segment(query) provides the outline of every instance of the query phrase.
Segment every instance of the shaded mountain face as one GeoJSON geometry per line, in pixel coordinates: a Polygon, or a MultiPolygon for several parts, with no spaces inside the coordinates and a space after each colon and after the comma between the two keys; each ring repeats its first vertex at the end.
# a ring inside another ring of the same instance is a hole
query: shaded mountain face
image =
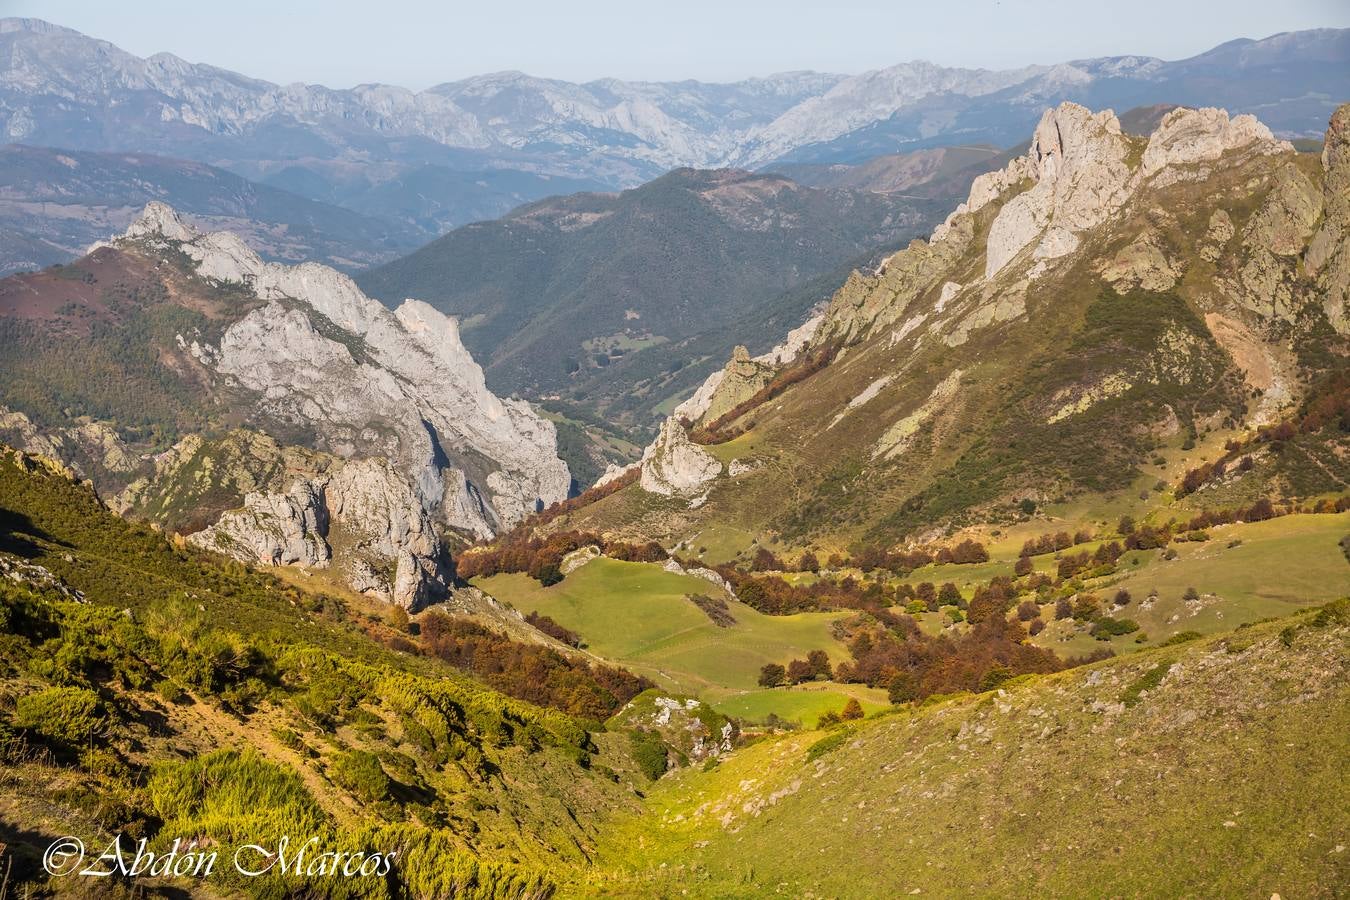
{"type": "Polygon", "coordinates": [[[1335,113],[1321,154],[1300,154],[1253,118],[1211,109],[1169,111],[1147,139],[1128,134],[1113,114],[1064,103],[1044,115],[1025,154],[974,181],[968,197],[932,235],[889,258],[875,274],[853,273],[827,307],[778,352],[756,358],[741,352],[678,409],[644,457],[641,480],[571,515],[568,525],[678,542],[704,534],[766,536],[787,546],[891,545],[970,525],[1016,521],[1022,500],[1038,505],[1086,502],[1143,490],[1143,498],[1181,496],[1188,487],[1154,480],[1159,460],[1193,469],[1225,461],[1210,473],[1217,486],[1187,501],[1205,506],[1272,496],[1299,500],[1350,485],[1347,390],[1350,369],[1346,181],[1350,173],[1350,105],[1335,113]]]}
{"type": "MultiPolygon", "coordinates": [[[[684,371],[684,363],[700,364],[708,353],[688,341],[795,299],[783,295],[877,247],[895,246],[926,230],[949,203],[896,199],[870,192],[809,189],[783,177],[728,170],[679,170],[639,188],[619,194],[579,194],[527,206],[500,220],[462,227],[405,258],[357,276],[364,290],[392,304],[413,295],[460,319],[466,344],[484,364],[490,384],[497,391],[576,400],[620,425],[648,425],[659,405],[703,377],[684,371]]],[[[719,358],[731,347],[723,342],[715,347],[719,358]]],[[[792,306],[796,318],[806,307],[792,306]]]]}
{"type": "Polygon", "coordinates": [[[556,452],[555,429],[522,401],[500,399],[487,390],[482,371],[459,340],[456,324],[422,302],[407,300],[392,311],[362,294],[348,277],[316,262],[293,266],[264,262],[234,233],[196,233],[169,206],[152,203],[123,236],[69,266],[0,280],[0,435],[12,445],[54,456],[88,477],[119,511],[158,522],[201,546],[251,562],[331,567],[351,586],[414,608],[442,594],[449,579],[444,541],[450,531],[483,537],[568,494],[571,476],[556,452]]]}
{"type": "Polygon", "coordinates": [[[861,190],[883,193],[902,193],[915,190],[920,197],[932,196],[922,187],[956,177],[973,169],[970,179],[988,169],[1001,167],[999,148],[991,146],[962,146],[958,147],[939,147],[895,154],[885,154],[857,164],[799,164],[785,163],[769,166],[768,171],[783,175],[801,184],[812,187],[861,190]]]}
{"type": "Polygon", "coordinates": [[[188,220],[206,230],[232,230],[268,259],[297,263],[311,258],[348,271],[385,261],[416,246],[419,231],[370,218],[356,212],[248,180],[214,166],[135,153],[101,153],[12,145],[0,148],[0,233],[25,236],[26,242],[6,241],[0,247],[0,274],[67,261],[83,254],[90,245],[129,226],[149,201],[170,201],[188,220]]]}
{"type": "MultiPolygon", "coordinates": [[[[1258,112],[1277,131],[1291,136],[1319,133],[1334,105],[1347,97],[1350,31],[1325,29],[1231,42],[1192,59],[1173,62],[1144,57],[1110,57],[1003,71],[947,68],[915,61],[851,77],[798,71],[729,84],[624,82],[610,79],[579,85],[511,72],[474,77],[416,92],[385,85],[364,85],[345,91],[305,85],[279,86],[163,53],[143,60],[108,44],[38,20],[6,18],[0,26],[0,133],[11,141],[90,150],[140,151],[210,161],[250,178],[280,183],[329,202],[431,166],[463,173],[505,169],[586,179],[613,187],[628,187],[680,166],[757,168],[775,161],[847,163],[920,146],[984,143],[1007,146],[1027,134],[1044,107],[1066,99],[1123,109],[1148,103],[1218,103],[1236,111],[1258,112]]],[[[378,191],[365,197],[387,216],[408,199],[395,196],[386,207],[378,191]]],[[[467,185],[450,183],[436,202],[446,203],[467,185]]],[[[472,200],[480,205],[501,190],[489,183],[472,200]]]]}

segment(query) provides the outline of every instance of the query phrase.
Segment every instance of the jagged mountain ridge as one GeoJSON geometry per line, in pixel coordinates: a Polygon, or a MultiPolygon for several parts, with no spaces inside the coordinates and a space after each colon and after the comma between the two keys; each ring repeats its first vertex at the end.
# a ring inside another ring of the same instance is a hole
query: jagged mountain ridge
{"type": "Polygon", "coordinates": [[[625,187],[679,166],[758,166],[776,160],[851,161],[913,145],[989,141],[1006,146],[1006,136],[1026,133],[1043,107],[1065,98],[1122,108],[1156,102],[1220,102],[1237,110],[1261,110],[1282,133],[1313,133],[1347,91],[1345,64],[1350,57],[1350,31],[1327,29],[1233,42],[1188,60],[1173,62],[1134,56],[1084,60],[1005,71],[948,68],[916,61],[851,77],[798,71],[730,84],[623,82],[611,79],[578,85],[511,72],[480,76],[415,92],[386,85],[362,85],[347,91],[306,85],[279,86],[162,53],[145,60],[40,19],[7,19],[0,23],[0,125],[10,140],[96,150],[138,150],[217,161],[248,177],[304,166],[303,160],[357,159],[354,151],[403,164],[438,163],[458,170],[506,168],[588,177],[625,187]]]}
{"type": "MultiPolygon", "coordinates": [[[[711,529],[777,538],[787,544],[891,543],[1015,515],[1020,499],[1042,504],[1126,489],[1161,450],[1182,457],[1199,440],[1242,439],[1257,427],[1289,419],[1319,397],[1334,403],[1350,359],[1344,203],[1350,106],[1336,112],[1321,155],[1298,154],[1253,118],[1211,109],[1170,111],[1147,139],[1126,134],[1113,114],[1066,103],[1045,113],[1026,154],[973,182],[969,197],[927,241],[915,241],[871,274],[853,273],[793,352],[753,360],[741,353],[686,403],[646,455],[641,482],[578,512],[568,524],[672,541],[691,540],[711,529]]],[[[1345,435],[1330,421],[1296,438],[1297,452],[1256,452],[1227,495],[1308,497],[1350,485],[1345,435]]]]}
{"type": "Polygon", "coordinates": [[[124,511],[193,533],[189,540],[249,561],[340,567],[349,584],[414,607],[445,590],[445,530],[483,537],[568,494],[571,476],[557,455],[555,429],[522,401],[500,399],[487,390],[482,372],[459,340],[456,324],[420,301],[407,300],[394,311],[365,296],[347,276],[314,262],[292,267],[263,261],[235,234],[199,234],[166,205],[152,202],[126,233],[68,268],[0,281],[0,324],[5,328],[5,435],[19,445],[78,465],[124,511]],[[70,372],[67,354],[85,354],[88,373],[70,372]]]}

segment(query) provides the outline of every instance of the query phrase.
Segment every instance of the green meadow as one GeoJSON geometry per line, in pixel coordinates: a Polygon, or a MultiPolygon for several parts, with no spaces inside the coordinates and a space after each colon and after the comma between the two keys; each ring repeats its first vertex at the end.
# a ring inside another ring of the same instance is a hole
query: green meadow
{"type": "Polygon", "coordinates": [[[724,713],[759,720],[771,713],[786,719],[812,724],[821,712],[840,709],[850,696],[858,696],[865,708],[882,706],[886,700],[881,692],[858,693],[856,685],[815,684],[792,689],[763,690],[756,685],[759,671],[767,662],[786,663],[815,649],[824,649],[835,663],[849,659],[846,650],[831,634],[831,625],[847,613],[803,613],[787,616],[766,616],[739,602],[729,601],[729,610],[737,624],[720,628],[687,598],[692,594],[721,595],[721,590],[703,579],[668,572],[653,564],[623,562],[600,557],[570,574],[561,582],[546,589],[524,574],[504,574],[474,581],[477,586],[523,613],[538,611],[581,635],[589,651],[648,677],[666,689],[702,697],[724,713]]]}

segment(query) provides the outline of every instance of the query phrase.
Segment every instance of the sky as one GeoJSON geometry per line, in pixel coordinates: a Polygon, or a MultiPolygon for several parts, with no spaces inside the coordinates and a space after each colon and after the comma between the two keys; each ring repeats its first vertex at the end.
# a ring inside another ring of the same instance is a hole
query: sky
{"type": "Polygon", "coordinates": [[[1350,0],[1081,0],[1067,3],[1050,0],[891,0],[835,0],[827,3],[751,0],[512,2],[505,0],[473,3],[400,0],[237,0],[210,4],[171,0],[0,0],[0,16],[35,16],[102,38],[142,57],[163,51],[279,83],[306,82],[341,88],[377,81],[417,89],[478,74],[514,69],[575,82],[594,79],[727,81],[799,68],[852,74],[919,58],[950,66],[1006,68],[1095,56],[1138,54],[1179,60],[1236,37],[1261,38],[1280,31],[1350,26],[1350,0]]]}

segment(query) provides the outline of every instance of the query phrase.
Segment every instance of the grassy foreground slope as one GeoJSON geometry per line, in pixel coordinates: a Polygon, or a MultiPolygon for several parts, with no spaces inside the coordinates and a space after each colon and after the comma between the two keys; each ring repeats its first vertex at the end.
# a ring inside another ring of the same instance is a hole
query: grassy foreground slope
{"type": "Polygon", "coordinates": [[[46,845],[67,834],[101,849],[119,833],[161,852],[178,836],[197,836],[226,848],[274,844],[283,836],[317,836],[327,849],[397,851],[400,861],[389,877],[330,881],[282,877],[244,881],[226,867],[210,882],[141,880],[136,888],[204,896],[415,898],[548,896],[558,859],[590,860],[601,824],[616,805],[636,806],[631,792],[600,771],[604,754],[577,719],[498,694],[432,656],[400,651],[370,637],[388,629],[339,596],[303,591],[243,566],[173,546],[151,528],[119,519],[54,464],[0,447],[0,838],[13,896],[90,897],[98,886],[85,879],[46,880],[39,861],[46,845]]]}
{"type": "Polygon", "coordinates": [[[627,821],[607,837],[603,870],[580,873],[569,891],[579,896],[1081,896],[1339,896],[1350,882],[1350,607],[1343,601],[1287,619],[1048,676],[1014,682],[991,694],[961,695],[824,732],[795,733],[748,748],[710,772],[683,771],[653,790],[645,817],[627,821]]]}

